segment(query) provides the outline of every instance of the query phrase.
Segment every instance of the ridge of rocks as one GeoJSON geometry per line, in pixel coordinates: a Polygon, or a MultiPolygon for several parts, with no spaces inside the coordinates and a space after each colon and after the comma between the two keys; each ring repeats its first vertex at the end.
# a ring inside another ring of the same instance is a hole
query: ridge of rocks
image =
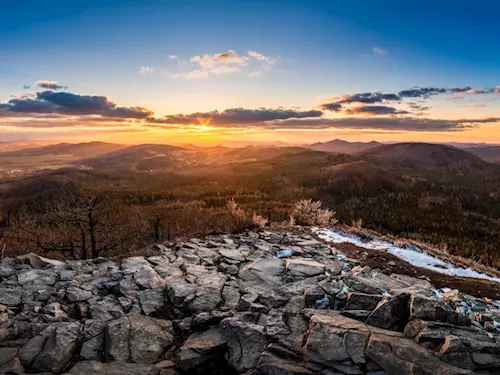
{"type": "Polygon", "coordinates": [[[498,302],[472,297],[455,290],[437,291],[428,280],[395,274],[389,276],[361,265],[304,231],[291,233],[264,231],[230,235],[216,235],[174,243],[153,246],[145,250],[145,255],[113,260],[103,258],[62,262],[30,254],[3,261],[0,265],[0,374],[56,374],[79,375],[151,374],[162,375],[191,374],[253,374],[257,375],[342,374],[399,375],[450,374],[500,374],[500,333],[497,329],[500,314],[498,302]]]}

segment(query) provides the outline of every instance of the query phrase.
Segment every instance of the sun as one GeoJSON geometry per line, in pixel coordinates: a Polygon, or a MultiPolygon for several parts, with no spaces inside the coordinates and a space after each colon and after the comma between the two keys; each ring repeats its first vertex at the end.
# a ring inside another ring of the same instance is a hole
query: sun
{"type": "Polygon", "coordinates": [[[205,118],[201,117],[196,118],[198,119],[200,125],[196,128],[201,132],[203,132],[212,130],[214,128],[210,125],[212,118],[212,117],[205,118]]]}

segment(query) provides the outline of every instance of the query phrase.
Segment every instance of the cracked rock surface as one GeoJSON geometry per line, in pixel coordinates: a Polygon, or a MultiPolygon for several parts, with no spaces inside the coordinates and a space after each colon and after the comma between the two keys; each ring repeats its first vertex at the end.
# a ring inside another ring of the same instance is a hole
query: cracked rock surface
{"type": "Polygon", "coordinates": [[[217,235],[154,246],[146,250],[150,256],[137,256],[117,260],[103,259],[61,262],[30,254],[3,261],[0,265],[0,374],[139,375],[219,374],[287,375],[310,374],[431,375],[500,374],[500,336],[495,319],[500,316],[497,302],[472,297],[456,291],[436,291],[429,281],[404,275],[385,275],[347,258],[333,247],[316,240],[305,230],[292,232],[272,231],[248,232],[236,235],[217,235]]]}

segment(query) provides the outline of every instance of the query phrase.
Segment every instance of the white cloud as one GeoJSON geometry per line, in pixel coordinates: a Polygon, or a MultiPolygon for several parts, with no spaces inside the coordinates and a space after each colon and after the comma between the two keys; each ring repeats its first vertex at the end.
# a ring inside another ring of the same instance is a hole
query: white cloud
{"type": "Polygon", "coordinates": [[[218,75],[236,73],[246,70],[250,76],[255,77],[261,75],[263,71],[270,70],[272,65],[276,63],[276,59],[266,56],[254,51],[250,50],[247,55],[241,55],[234,50],[230,50],[224,53],[196,55],[187,62],[183,62],[184,64],[191,65],[193,70],[186,72],[180,72],[168,75],[172,78],[206,78],[212,75],[218,75]]]}
{"type": "Polygon", "coordinates": [[[169,55],[168,58],[171,59],[176,59],[179,57],[176,55],[169,55]]]}
{"type": "Polygon", "coordinates": [[[211,71],[220,67],[227,66],[234,68],[243,67],[247,65],[246,60],[247,62],[248,58],[244,56],[240,56],[235,50],[230,50],[225,53],[211,55],[205,54],[202,56],[195,56],[189,60],[191,62],[200,65],[204,70],[211,71]]]}
{"type": "Polygon", "coordinates": [[[178,73],[170,74],[169,76],[176,79],[180,78],[195,79],[203,79],[208,78],[208,71],[198,70],[194,70],[186,73],[178,73]]]}
{"type": "Polygon", "coordinates": [[[140,71],[141,74],[148,74],[153,73],[154,69],[148,66],[141,66],[140,71]]]}
{"type": "Polygon", "coordinates": [[[373,53],[374,53],[380,56],[387,56],[388,52],[386,50],[376,46],[372,48],[373,53]]]}
{"type": "Polygon", "coordinates": [[[266,56],[255,51],[249,50],[248,52],[248,56],[249,56],[256,59],[257,60],[263,61],[270,65],[274,65],[275,64],[277,60],[276,59],[269,56],[266,56]]]}

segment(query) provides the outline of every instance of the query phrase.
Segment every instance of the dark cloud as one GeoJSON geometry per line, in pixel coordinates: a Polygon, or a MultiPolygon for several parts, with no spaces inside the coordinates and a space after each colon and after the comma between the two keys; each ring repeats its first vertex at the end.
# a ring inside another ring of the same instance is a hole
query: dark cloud
{"type": "Polygon", "coordinates": [[[370,106],[370,104],[380,104],[388,102],[402,102],[412,98],[414,102],[409,102],[409,108],[414,110],[413,114],[418,115],[422,115],[424,111],[431,109],[427,106],[422,106],[418,107],[414,101],[422,102],[432,96],[449,93],[454,95],[444,99],[453,100],[458,100],[466,95],[489,94],[500,94],[500,86],[493,89],[473,89],[469,86],[463,87],[444,88],[440,87],[418,87],[416,86],[409,89],[400,91],[396,93],[369,92],[349,94],[340,97],[330,98],[329,102],[319,105],[318,108],[338,112],[342,111],[349,114],[356,114],[361,113],[377,115],[404,114],[408,114],[409,112],[397,110],[387,106],[370,106]],[[367,104],[367,106],[359,107],[342,108],[339,105],[343,104],[348,106],[354,104],[367,104]]]}
{"type": "Polygon", "coordinates": [[[19,98],[13,99],[4,104],[0,103],[0,110],[4,110],[8,112],[29,114],[50,113],[68,115],[96,115],[104,117],[117,118],[144,119],[152,116],[154,112],[142,107],[118,107],[115,103],[110,101],[107,97],[101,96],[95,96],[81,95],[65,92],[43,91],[36,94],[36,98],[19,98]]]}
{"type": "Polygon", "coordinates": [[[430,107],[414,103],[409,103],[409,107],[412,109],[420,111],[425,111],[430,109],[430,107]]]}
{"type": "Polygon", "coordinates": [[[56,81],[38,80],[40,81],[35,82],[35,85],[39,86],[39,87],[52,90],[56,90],[67,89],[67,86],[63,86],[61,85],[56,81]]]}
{"type": "Polygon", "coordinates": [[[360,93],[344,95],[343,97],[338,98],[333,102],[346,104],[355,103],[360,103],[369,104],[378,103],[384,101],[398,101],[402,99],[398,95],[390,93],[386,94],[378,92],[368,92],[364,93],[360,93]]]}
{"type": "Polygon", "coordinates": [[[458,122],[466,124],[481,123],[493,123],[500,122],[500,117],[486,117],[488,118],[474,119],[461,119],[456,121],[458,122]]]}
{"type": "Polygon", "coordinates": [[[318,108],[328,111],[338,112],[342,110],[342,104],[336,103],[326,103],[319,105],[318,108]]]}
{"type": "Polygon", "coordinates": [[[182,114],[166,116],[162,118],[149,120],[150,122],[168,124],[178,124],[183,125],[198,124],[203,121],[210,119],[210,122],[216,125],[236,125],[253,124],[276,120],[282,120],[292,118],[317,118],[322,116],[324,112],[317,110],[301,111],[293,109],[268,109],[264,108],[256,109],[233,108],[222,111],[200,112],[189,114],[182,114]]]}
{"type": "Polygon", "coordinates": [[[378,115],[384,115],[405,114],[409,114],[409,111],[399,110],[393,107],[380,105],[366,105],[368,106],[353,107],[349,108],[344,111],[347,114],[355,114],[378,115]]]}
{"type": "Polygon", "coordinates": [[[467,92],[473,89],[469,86],[466,87],[462,88],[457,88],[455,87],[450,89],[451,92],[454,93],[460,93],[467,92]]]}
{"type": "Polygon", "coordinates": [[[401,98],[417,98],[421,97],[426,98],[432,95],[436,95],[446,93],[448,89],[444,88],[424,87],[422,88],[414,88],[400,91],[398,94],[401,98]]]}

